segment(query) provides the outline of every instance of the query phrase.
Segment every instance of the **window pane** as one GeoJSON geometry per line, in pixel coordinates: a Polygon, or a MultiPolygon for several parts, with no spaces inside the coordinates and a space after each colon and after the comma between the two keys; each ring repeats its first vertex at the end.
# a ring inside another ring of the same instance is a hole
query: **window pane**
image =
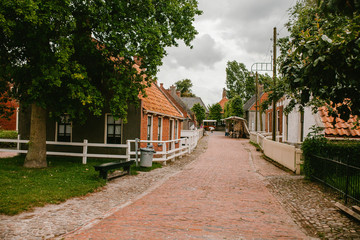
{"type": "Polygon", "coordinates": [[[70,135],[71,131],[71,126],[72,125],[68,124],[66,126],[66,134],[70,135]]]}
{"type": "Polygon", "coordinates": [[[119,117],[119,119],[115,121],[115,124],[121,124],[121,119],[119,117]]]}
{"type": "Polygon", "coordinates": [[[64,134],[65,130],[65,126],[61,124],[59,126],[59,134],[64,134]]]}
{"type": "Polygon", "coordinates": [[[109,125],[108,128],[108,134],[113,135],[114,133],[114,126],[113,125],[109,125]]]}
{"type": "Polygon", "coordinates": [[[107,118],[107,123],[111,123],[110,124],[114,123],[114,119],[112,115],[108,115],[107,118]]]}
{"type": "Polygon", "coordinates": [[[118,135],[121,133],[121,126],[120,125],[116,125],[115,128],[115,134],[118,135]]]}

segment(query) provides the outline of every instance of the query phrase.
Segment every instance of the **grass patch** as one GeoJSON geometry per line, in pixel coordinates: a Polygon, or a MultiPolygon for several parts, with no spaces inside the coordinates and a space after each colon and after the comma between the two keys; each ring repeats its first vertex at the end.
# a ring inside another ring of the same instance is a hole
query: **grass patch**
{"type": "Polygon", "coordinates": [[[258,144],[251,141],[248,142],[256,148],[256,151],[261,151],[261,148],[259,144],[258,146],[258,144]]]}
{"type": "Polygon", "coordinates": [[[155,162],[153,162],[152,165],[152,167],[142,167],[140,166],[136,167],[136,164],[133,164],[131,167],[130,172],[131,170],[131,175],[137,175],[138,173],[138,171],[144,172],[148,172],[155,169],[160,168],[162,168],[162,164],[155,162]]]}
{"type": "Polygon", "coordinates": [[[95,171],[93,166],[110,161],[107,159],[88,159],[88,164],[84,165],[81,162],[81,158],[63,157],[48,157],[48,163],[49,167],[44,169],[28,169],[23,167],[24,159],[25,156],[16,156],[18,157],[0,159],[0,214],[15,215],[24,211],[30,210],[34,207],[39,207],[49,203],[56,204],[64,201],[67,199],[78,196],[82,196],[94,191],[98,188],[105,185],[106,181],[98,177],[98,172],[95,171]]]}

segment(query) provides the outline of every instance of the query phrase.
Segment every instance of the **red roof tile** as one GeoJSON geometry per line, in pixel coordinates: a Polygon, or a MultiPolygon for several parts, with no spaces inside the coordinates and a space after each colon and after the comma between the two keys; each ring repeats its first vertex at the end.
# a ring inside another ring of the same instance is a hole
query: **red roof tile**
{"type": "Polygon", "coordinates": [[[347,122],[339,118],[336,119],[336,123],[334,127],[332,124],[334,118],[329,116],[327,108],[324,106],[319,108],[319,115],[324,125],[325,129],[325,136],[328,137],[351,137],[355,138],[360,137],[360,127],[355,127],[357,128],[353,129],[354,127],[353,123],[356,119],[352,116],[347,122]]]}
{"type": "Polygon", "coordinates": [[[163,93],[158,86],[154,83],[152,83],[151,86],[145,89],[147,97],[140,96],[140,100],[141,98],[143,102],[143,108],[146,110],[153,112],[180,118],[183,118],[183,116],[174,106],[163,93]]]}

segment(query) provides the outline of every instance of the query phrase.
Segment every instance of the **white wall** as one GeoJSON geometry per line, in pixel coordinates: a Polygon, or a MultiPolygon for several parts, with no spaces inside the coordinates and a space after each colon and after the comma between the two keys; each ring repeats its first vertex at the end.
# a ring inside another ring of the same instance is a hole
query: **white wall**
{"type": "MultiPolygon", "coordinates": [[[[288,128],[286,125],[286,117],[284,113],[283,118],[283,139],[288,142],[291,143],[298,143],[300,142],[301,134],[301,114],[298,107],[295,107],[292,112],[291,111],[288,115],[288,128]],[[287,133],[288,138],[286,138],[286,127],[288,130],[288,135],[287,133]]],[[[304,110],[304,140],[310,131],[311,132],[310,128],[313,126],[323,127],[323,125],[318,114],[318,113],[313,114],[311,107],[305,107],[304,110]]],[[[284,102],[284,108],[286,107],[290,100],[286,99],[284,102]]]]}

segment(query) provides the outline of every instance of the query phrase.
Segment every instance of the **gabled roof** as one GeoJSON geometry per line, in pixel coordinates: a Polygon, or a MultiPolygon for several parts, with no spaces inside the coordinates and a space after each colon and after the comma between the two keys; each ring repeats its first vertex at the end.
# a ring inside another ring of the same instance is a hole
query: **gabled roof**
{"type": "Polygon", "coordinates": [[[254,94],[243,106],[244,111],[249,111],[251,107],[255,104],[256,99],[256,95],[254,94]]]}
{"type": "Polygon", "coordinates": [[[356,120],[354,116],[350,116],[352,117],[346,122],[340,118],[336,118],[336,123],[334,127],[332,124],[334,118],[328,115],[328,111],[326,106],[322,106],[324,107],[320,107],[318,112],[323,123],[325,128],[325,136],[328,137],[340,137],[359,138],[360,136],[360,127],[356,127],[355,129],[353,124],[356,120]]]}
{"type": "Polygon", "coordinates": [[[205,111],[208,112],[208,109],[207,108],[200,97],[181,97],[181,100],[187,105],[189,109],[192,109],[193,106],[198,103],[205,108],[205,111]]]}
{"type": "Polygon", "coordinates": [[[142,99],[143,104],[143,108],[149,112],[161,114],[177,118],[184,118],[183,114],[177,109],[174,105],[164,94],[157,85],[156,83],[152,83],[150,87],[146,88],[145,91],[147,95],[147,97],[140,96],[139,98],[142,99]]]}
{"type": "Polygon", "coordinates": [[[191,111],[187,109],[186,105],[182,102],[181,98],[176,95],[174,97],[171,93],[171,90],[169,89],[165,89],[161,82],[160,87],[161,91],[174,103],[177,108],[177,109],[181,111],[185,119],[186,118],[192,119],[191,112],[191,111]]]}
{"type": "MultiPolygon", "coordinates": [[[[244,105],[243,107],[244,111],[255,111],[255,106],[256,98],[255,93],[244,105]]],[[[260,100],[260,104],[261,103],[265,100],[267,99],[268,95],[268,93],[264,92],[261,91],[259,95],[259,99],[260,98],[258,101],[260,100]]]]}

